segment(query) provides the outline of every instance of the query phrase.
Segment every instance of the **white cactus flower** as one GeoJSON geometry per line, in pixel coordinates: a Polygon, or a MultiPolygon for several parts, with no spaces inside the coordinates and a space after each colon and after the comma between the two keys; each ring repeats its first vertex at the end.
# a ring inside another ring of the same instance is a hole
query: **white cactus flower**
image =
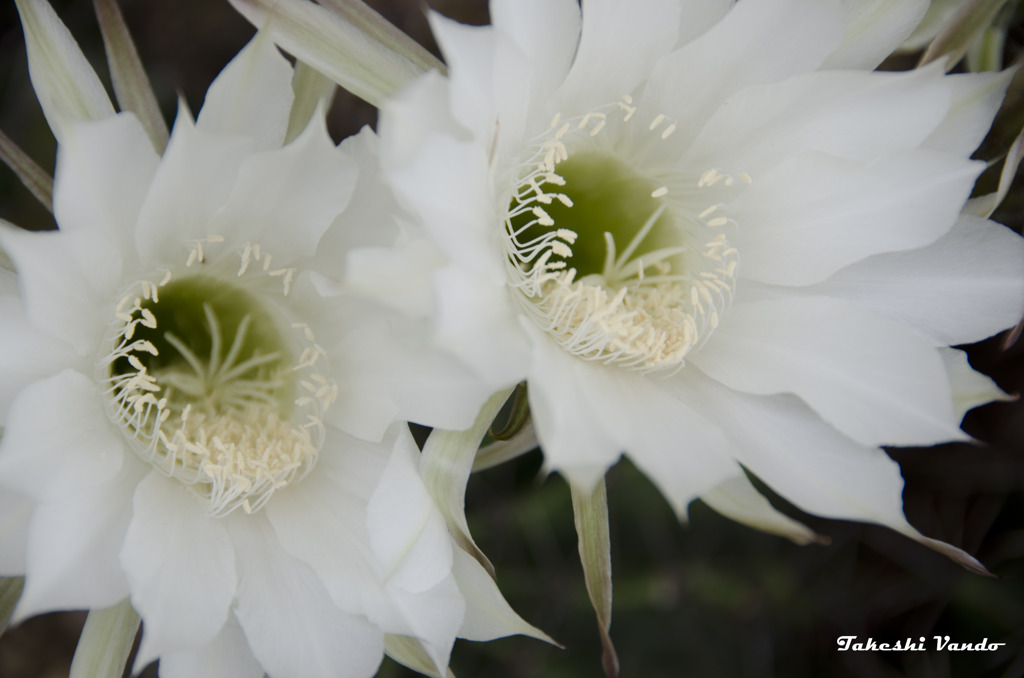
{"type": "MultiPolygon", "coordinates": [[[[258,36],[217,77],[195,122],[183,106],[162,157],[132,113],[117,113],[66,29],[44,1],[19,0],[36,90],[59,143],[54,201],[58,232],[29,233],[3,223],[0,243],[17,271],[0,270],[0,506],[0,574],[26,576],[16,619],[59,609],[108,608],[128,598],[145,625],[136,667],[159,657],[161,676],[370,676],[385,652],[418,642],[428,671],[444,672],[455,636],[480,640],[521,632],[538,634],[511,611],[480,564],[455,544],[419,473],[417,449],[404,422],[420,401],[432,399],[429,370],[449,372],[450,357],[433,362],[413,335],[389,335],[390,316],[332,292],[325,263],[343,259],[347,245],[339,230],[363,228],[352,197],[364,141],[334,146],[320,112],[294,141],[284,144],[292,98],[292,68],[265,36],[258,36]],[[414,376],[396,390],[396,369],[414,376]]],[[[432,424],[469,426],[486,392],[479,389],[461,408],[447,408],[432,424]]]]}
{"type": "Polygon", "coordinates": [[[939,65],[897,74],[871,70],[911,32],[927,3],[846,3],[833,0],[755,0],[710,2],[583,0],[582,11],[575,0],[491,0],[492,26],[466,27],[433,13],[432,25],[448,66],[448,77],[427,73],[399,92],[381,111],[382,165],[401,204],[418,219],[419,230],[395,259],[387,271],[430,272],[437,338],[495,389],[526,379],[536,432],[548,466],[589,488],[625,453],[655,482],[681,516],[698,496],[731,517],[805,541],[811,533],[774,510],[746,479],[750,471],[802,509],[824,516],[882,523],[976,568],[977,562],[958,550],[921,536],[903,517],[899,468],[880,447],[928,445],[966,437],[958,427],[965,408],[1000,397],[998,389],[946,346],[979,341],[1017,322],[1024,308],[1024,248],[1020,237],[997,223],[960,214],[983,164],[970,159],[1000,103],[1008,74],[946,76],[939,65]]]}

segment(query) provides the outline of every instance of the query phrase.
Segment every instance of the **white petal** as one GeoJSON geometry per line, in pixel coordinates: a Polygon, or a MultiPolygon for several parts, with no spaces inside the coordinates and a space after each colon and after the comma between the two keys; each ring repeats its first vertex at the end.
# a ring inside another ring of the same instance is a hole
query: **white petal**
{"type": "Polygon", "coordinates": [[[541,104],[565,78],[574,57],[580,33],[581,18],[579,4],[573,0],[493,0],[490,4],[491,21],[496,31],[509,37],[518,48],[520,53],[530,60],[532,85],[531,102],[534,106],[541,104]]]}
{"type": "Polygon", "coordinates": [[[178,482],[152,470],[139,485],[133,500],[134,515],[128,529],[121,554],[121,562],[130,583],[132,604],[143,619],[145,628],[136,663],[140,668],[165,652],[198,650],[213,640],[224,626],[236,586],[235,557],[224,523],[207,515],[203,503],[178,482]]]}
{"type": "Polygon", "coordinates": [[[830,518],[871,522],[887,526],[951,558],[967,568],[983,573],[985,569],[972,557],[951,545],[924,537],[907,522],[902,511],[903,482],[897,465],[881,449],[864,447],[839,434],[811,412],[801,403],[790,396],[758,397],[729,392],[709,382],[699,385],[709,410],[728,422],[728,433],[735,441],[739,460],[774,490],[805,511],[830,518]]]}
{"type": "Polygon", "coordinates": [[[264,510],[283,547],[288,553],[309,565],[317,574],[337,606],[351,614],[369,614],[381,607],[383,595],[381,579],[369,541],[366,525],[366,504],[387,462],[390,451],[384,444],[363,442],[328,427],[327,437],[314,471],[300,482],[278,491],[264,510]]]}
{"type": "MultiPolygon", "coordinates": [[[[591,398],[599,404],[596,412],[633,462],[652,480],[682,519],[689,503],[740,470],[732,459],[731,444],[727,441],[719,427],[661,388],[661,381],[624,370],[602,368],[607,377],[601,385],[594,383],[591,398]]],[[[542,449],[548,454],[549,446],[544,446],[541,433],[542,449]]]]}
{"type": "Polygon", "coordinates": [[[683,4],[681,11],[679,34],[677,47],[681,47],[706,32],[723,18],[734,7],[734,0],[691,0],[683,4]]]}
{"type": "MultiPolygon", "coordinates": [[[[482,135],[493,124],[497,114],[495,84],[495,68],[496,52],[500,49],[495,43],[496,34],[492,26],[468,26],[449,19],[432,11],[428,16],[431,30],[441,48],[450,72],[449,83],[450,109],[454,117],[477,136],[482,135]]],[[[514,81],[511,86],[518,87],[514,81]]],[[[522,101],[520,108],[526,103],[522,101]]]]}
{"type": "Polygon", "coordinates": [[[386,632],[416,638],[422,641],[424,649],[432,659],[439,673],[448,666],[451,650],[465,615],[465,602],[451,575],[433,589],[420,593],[413,593],[388,586],[388,593],[391,606],[377,622],[386,632]]]}
{"type": "Polygon", "coordinates": [[[0,426],[5,422],[12,401],[29,383],[44,378],[62,366],[79,364],[80,360],[68,345],[32,327],[29,323],[19,298],[12,296],[0,295],[0,316],[5,320],[0,326],[0,393],[0,426]]]}
{"type": "Polygon", "coordinates": [[[249,242],[258,243],[272,256],[277,266],[287,265],[299,257],[313,254],[321,237],[347,205],[355,184],[356,168],[351,158],[337,150],[327,133],[322,117],[318,117],[297,139],[285,148],[253,154],[239,166],[237,180],[226,203],[213,219],[210,230],[242,248],[249,242]]]}
{"type": "Polygon", "coordinates": [[[339,386],[338,399],[326,414],[328,421],[350,434],[370,440],[380,440],[387,427],[396,421],[410,421],[447,430],[463,430],[471,425],[480,407],[493,390],[455,357],[431,345],[429,321],[415,321],[374,308],[348,307],[361,320],[330,353],[339,364],[335,367],[346,376],[339,386]]]}
{"type": "MultiPolygon", "coordinates": [[[[411,317],[426,317],[433,309],[433,299],[429,282],[433,274],[444,267],[446,259],[430,238],[419,238],[413,241],[388,247],[364,247],[352,251],[346,259],[345,276],[348,288],[377,300],[411,317]]],[[[328,236],[344,231],[339,228],[328,232],[328,236]]],[[[318,255],[326,249],[322,245],[318,255]]]]}
{"type": "MultiPolygon", "coordinates": [[[[731,95],[748,86],[779,81],[794,75],[813,71],[839,41],[843,28],[841,7],[835,0],[769,0],[759,2],[739,3],[719,22],[684,47],[658,60],[645,87],[642,108],[650,117],[660,114],[668,115],[679,128],[667,143],[658,145],[667,157],[677,154],[689,144],[716,108],[731,95]]],[[[640,133],[649,134],[644,124],[640,133]]]]}
{"type": "Polygon", "coordinates": [[[93,355],[109,320],[100,309],[115,297],[120,280],[121,258],[119,249],[101,233],[82,231],[63,232],[55,231],[29,233],[0,223],[0,245],[10,256],[18,270],[27,315],[34,326],[70,344],[80,355],[93,355]]]}
{"type": "Polygon", "coordinates": [[[32,84],[51,129],[57,138],[63,140],[64,125],[73,120],[101,119],[115,114],[109,98],[98,77],[84,56],[71,34],[45,0],[16,0],[24,30],[32,84]]]}
{"type": "Polygon", "coordinates": [[[208,89],[196,126],[203,131],[215,134],[247,136],[255,140],[258,148],[265,149],[280,147],[284,141],[289,115],[294,94],[291,86],[292,68],[285,58],[279,53],[268,34],[261,32],[243,48],[221,72],[208,89]]]}
{"type": "Polygon", "coordinates": [[[952,386],[957,416],[962,419],[966,412],[976,407],[998,400],[1012,400],[1013,398],[1002,391],[991,378],[976,371],[970,366],[965,352],[950,348],[940,348],[940,352],[946,365],[952,386]]]}
{"type": "Polygon", "coordinates": [[[847,16],[847,26],[841,45],[830,55],[822,67],[830,69],[852,69],[873,70],[908,37],[923,17],[929,6],[928,0],[842,0],[847,16]]]}
{"type": "Polygon", "coordinates": [[[453,548],[446,523],[434,503],[417,471],[419,452],[406,426],[399,433],[392,455],[367,506],[367,525],[370,543],[379,563],[383,566],[387,584],[412,592],[421,592],[434,587],[450,574],[452,568],[453,548]]]}
{"type": "Polygon", "coordinates": [[[58,497],[35,505],[30,521],[26,560],[26,587],[18,607],[18,617],[23,618],[47,611],[113,606],[128,595],[128,584],[119,561],[119,554],[132,513],[132,495],[148,467],[136,458],[126,458],[119,473],[108,481],[79,491],[72,495],[58,497]]]}
{"type": "Polygon", "coordinates": [[[251,152],[253,140],[240,137],[229,137],[196,128],[186,109],[181,109],[173,129],[170,141],[155,175],[149,192],[140,212],[137,234],[137,245],[144,265],[179,265],[187,252],[185,243],[202,239],[209,235],[214,216],[225,204],[235,184],[241,163],[251,152]]]}
{"type": "Polygon", "coordinates": [[[626,450],[612,435],[600,406],[594,399],[607,378],[607,368],[586,363],[566,353],[547,336],[524,320],[523,325],[533,342],[533,360],[527,380],[530,409],[544,454],[546,466],[564,472],[576,483],[587,488],[593,487],[626,450]]]}
{"type": "Polygon", "coordinates": [[[871,255],[926,246],[947,232],[955,222],[983,164],[949,155],[918,150],[893,154],[869,163],[847,161],[817,153],[806,153],[780,165],[748,187],[730,207],[730,214],[741,226],[736,245],[743,254],[740,270],[741,277],[782,285],[805,285],[819,282],[845,266],[871,255]]]}
{"type": "Polygon", "coordinates": [[[191,652],[174,652],[166,653],[161,656],[159,670],[161,678],[262,678],[264,670],[253,656],[242,630],[232,613],[218,635],[202,650],[191,652]]]}
{"type": "Polygon", "coordinates": [[[952,89],[937,66],[901,73],[842,71],[818,72],[792,78],[783,82],[750,87],[737,93],[722,105],[697,137],[686,161],[688,167],[715,168],[731,173],[748,172],[755,182],[764,171],[804,151],[816,150],[850,159],[871,160],[886,152],[918,147],[946,116],[952,97],[952,89]]]}
{"type": "Polygon", "coordinates": [[[924,143],[924,147],[969,157],[988,133],[995,115],[1003,101],[1006,89],[1016,71],[1009,69],[1001,73],[950,74],[945,77],[953,88],[953,104],[946,118],[924,143]]]}
{"type": "Polygon", "coordinates": [[[782,496],[804,510],[825,517],[882,523],[891,526],[903,526],[902,499],[903,482],[897,464],[880,449],[863,446],[843,436],[822,421],[804,405],[791,396],[759,397],[730,392],[711,383],[690,379],[688,385],[703,394],[705,405],[723,421],[728,423],[727,433],[735,441],[738,460],[782,496]]]}
{"type": "Polygon", "coordinates": [[[33,504],[28,498],[8,490],[0,490],[0,576],[21,576],[26,572],[26,556],[29,522],[33,504]]]}
{"type": "Polygon", "coordinates": [[[449,267],[435,276],[435,291],[438,307],[436,313],[438,342],[475,370],[495,390],[517,383],[526,375],[529,348],[526,337],[518,326],[518,313],[504,283],[496,284],[459,268],[449,267]]]}
{"type": "Polygon", "coordinates": [[[383,633],[361,618],[347,613],[334,606],[319,579],[306,564],[288,555],[277,542],[274,532],[261,516],[231,516],[231,534],[237,546],[239,571],[238,600],[235,611],[253,653],[268,675],[300,678],[321,678],[327,676],[369,677],[375,673],[383,655],[383,633]]]}
{"type": "Polygon", "coordinates": [[[757,394],[796,393],[840,431],[866,445],[928,445],[963,437],[953,408],[951,387],[940,355],[925,338],[901,325],[838,300],[822,298],[793,298],[735,304],[711,339],[690,361],[711,377],[734,389],[757,394]]]}
{"type": "Polygon", "coordinates": [[[924,332],[943,345],[963,344],[981,340],[1017,323],[1024,313],[1024,239],[1002,225],[975,217],[963,216],[948,234],[931,246],[918,250],[879,255],[846,268],[821,284],[808,288],[808,292],[850,299],[869,309],[905,322],[924,332]]]}
{"type": "Polygon", "coordinates": [[[567,115],[584,114],[601,105],[617,101],[625,94],[631,93],[647,77],[654,62],[677,44],[680,21],[680,3],[669,0],[644,0],[625,3],[614,0],[589,0],[584,3],[580,42],[573,65],[555,101],[567,115]]]}
{"type": "Polygon", "coordinates": [[[728,479],[710,491],[703,494],[700,498],[718,513],[762,531],[786,537],[799,544],[806,544],[815,541],[815,535],[809,528],[778,511],[750,482],[746,475],[741,474],[728,479]]]}
{"type": "Polygon", "coordinates": [[[128,112],[96,122],[81,122],[68,125],[58,150],[54,199],[54,213],[61,231],[81,230],[103,232],[125,254],[134,253],[134,232],[140,208],[154,174],[159,158],[137,118],[128,112]]]}
{"type": "Polygon", "coordinates": [[[517,634],[533,637],[548,642],[555,643],[546,634],[524,621],[509,605],[502,595],[495,582],[477,560],[458,547],[454,553],[453,573],[460,592],[466,602],[465,618],[459,631],[459,637],[474,641],[486,641],[517,634]]]}
{"type": "Polygon", "coordinates": [[[405,166],[387,173],[399,202],[411,208],[422,218],[424,226],[437,241],[442,250],[458,264],[496,283],[503,279],[496,230],[500,225],[496,210],[491,203],[491,190],[488,184],[489,172],[485,153],[478,144],[435,135],[425,141],[421,153],[405,166]]]}
{"type": "Polygon", "coordinates": [[[567,353],[531,326],[535,347],[535,360],[528,379],[531,409],[547,466],[561,471],[584,489],[590,489],[622,453],[626,453],[658,486],[680,516],[685,515],[686,506],[695,498],[739,471],[729,456],[729,445],[719,430],[648,378],[634,373],[579,359],[567,353]]]}
{"type": "Polygon", "coordinates": [[[63,498],[72,499],[80,494],[92,492],[96,486],[110,481],[121,469],[126,453],[124,440],[109,420],[103,406],[100,391],[90,379],[72,370],[65,370],[54,376],[32,383],[21,392],[12,404],[5,430],[0,438],[0,477],[4,486],[14,489],[38,501],[51,501],[63,498]]]}

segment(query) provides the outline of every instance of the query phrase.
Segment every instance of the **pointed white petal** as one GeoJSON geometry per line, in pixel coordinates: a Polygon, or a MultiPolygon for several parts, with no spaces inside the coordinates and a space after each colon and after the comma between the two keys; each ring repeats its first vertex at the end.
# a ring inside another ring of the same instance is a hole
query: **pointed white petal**
{"type": "Polygon", "coordinates": [[[133,500],[134,513],[121,549],[121,562],[131,587],[133,605],[144,619],[145,628],[136,663],[138,669],[166,652],[198,650],[213,640],[224,625],[236,587],[235,554],[224,523],[207,515],[203,504],[178,482],[152,469],[139,485],[133,500]]]}
{"type": "Polygon", "coordinates": [[[232,516],[230,530],[238,552],[239,582],[235,613],[244,631],[249,647],[265,671],[270,675],[300,678],[320,678],[326,676],[370,677],[375,673],[383,655],[383,633],[362,618],[345,612],[334,606],[317,576],[306,564],[290,556],[280,547],[273,530],[261,515],[232,516]]]}
{"type": "Polygon", "coordinates": [[[928,445],[964,437],[953,409],[951,387],[940,355],[927,339],[899,324],[833,298],[791,298],[735,304],[710,341],[690,359],[693,365],[730,388],[757,394],[795,393],[843,433],[866,445],[928,445]]]}
{"type": "Polygon", "coordinates": [[[120,471],[127,452],[123,438],[110,422],[104,409],[99,389],[90,379],[73,370],[64,370],[58,374],[33,383],[24,388],[12,404],[6,426],[0,441],[0,477],[2,484],[38,501],[71,499],[84,492],[92,492],[97,485],[109,482],[120,471]]]}
{"type": "Polygon", "coordinates": [[[132,494],[149,467],[133,457],[126,457],[119,473],[106,482],[75,493],[36,504],[30,520],[26,560],[26,586],[18,610],[18,617],[24,618],[48,611],[112,606],[129,594],[128,584],[119,561],[119,554],[132,513],[132,494]]]}
{"type": "Polygon", "coordinates": [[[531,70],[531,90],[529,94],[534,105],[546,99],[565,78],[574,57],[580,33],[581,18],[579,4],[573,0],[496,0],[490,3],[491,20],[496,31],[508,37],[529,61],[531,70]]]}
{"type": "Polygon", "coordinates": [[[680,23],[680,3],[667,0],[647,0],[624,3],[613,0],[591,0],[584,4],[580,42],[573,65],[556,97],[556,109],[568,115],[584,114],[601,105],[617,101],[625,94],[630,94],[644,81],[657,58],[672,49],[677,42],[680,23]]]}
{"type": "Polygon", "coordinates": [[[20,299],[14,296],[0,295],[0,316],[5,320],[0,326],[0,393],[0,426],[6,419],[12,401],[29,383],[44,378],[63,366],[79,364],[80,360],[74,353],[70,346],[32,327],[29,322],[20,299]]]}
{"type": "Polygon", "coordinates": [[[93,355],[109,320],[104,303],[114,298],[118,291],[122,262],[120,249],[100,232],[73,231],[25,232],[0,221],[0,244],[17,267],[26,313],[33,326],[68,343],[82,356],[93,355]]]}
{"type": "Polygon", "coordinates": [[[241,137],[229,137],[204,131],[194,125],[187,110],[180,109],[170,141],[155,175],[149,192],[140,211],[137,235],[137,246],[144,265],[179,265],[188,251],[184,243],[202,239],[209,235],[213,218],[224,205],[234,187],[242,161],[252,152],[253,140],[241,137]]]}
{"type": "Polygon", "coordinates": [[[159,669],[161,678],[262,678],[264,670],[254,658],[238,621],[232,613],[218,635],[202,650],[191,652],[174,652],[166,653],[161,656],[159,669]]]}
{"type": "Polygon", "coordinates": [[[945,79],[952,85],[953,97],[952,107],[944,120],[932,133],[924,143],[924,147],[956,154],[966,157],[971,155],[988,133],[995,115],[1002,103],[1005,91],[1016,71],[1011,69],[1000,73],[990,73],[950,74],[945,79]]]}
{"type": "Polygon", "coordinates": [[[366,504],[388,460],[389,449],[380,443],[368,443],[327,428],[327,436],[314,472],[301,481],[276,492],[264,510],[282,546],[288,553],[309,565],[316,572],[335,603],[348,613],[370,615],[382,606],[383,593],[381,579],[369,542],[366,525],[366,504]]]}
{"type": "Polygon", "coordinates": [[[691,0],[683,4],[681,11],[679,33],[677,48],[685,45],[695,38],[704,34],[724,17],[735,5],[735,0],[691,0]]]}
{"type": "Polygon", "coordinates": [[[700,498],[718,513],[762,531],[787,537],[798,544],[806,544],[816,541],[816,535],[809,528],[778,511],[751,483],[744,473],[728,479],[710,491],[703,494],[700,498]]]}
{"type": "Polygon", "coordinates": [[[948,234],[931,246],[917,250],[879,255],[848,267],[820,284],[807,289],[811,293],[850,299],[869,309],[910,324],[945,346],[979,341],[1017,323],[1024,313],[1024,239],[1002,225],[975,217],[963,216],[948,234]]]}
{"type": "Polygon", "coordinates": [[[935,66],[902,73],[884,73],[849,71],[812,73],[769,85],[753,86],[738,92],[721,106],[697,137],[685,160],[687,167],[722,168],[732,173],[747,172],[755,181],[768,169],[805,151],[816,150],[846,158],[869,161],[884,153],[918,147],[945,118],[952,99],[952,86],[945,81],[941,68],[935,66]]]}
{"type": "Polygon", "coordinates": [[[822,67],[830,69],[853,69],[872,70],[904,42],[925,15],[929,5],[928,0],[843,0],[847,25],[841,44],[826,60],[822,67]]]}
{"type": "Polygon", "coordinates": [[[322,118],[318,118],[292,143],[286,147],[254,154],[241,163],[232,191],[223,207],[213,218],[210,230],[243,247],[248,242],[259,243],[273,258],[277,266],[287,265],[300,257],[313,254],[321,237],[347,205],[355,184],[356,168],[351,158],[337,149],[328,135],[322,118]]]}
{"type": "Polygon", "coordinates": [[[981,373],[974,370],[968,362],[966,353],[960,350],[944,347],[939,349],[948,371],[953,390],[954,402],[957,416],[962,419],[969,410],[997,400],[1012,400],[1012,396],[1008,395],[1000,389],[992,379],[981,373]]]}
{"type": "Polygon", "coordinates": [[[579,359],[567,353],[531,326],[530,330],[535,346],[535,358],[528,380],[531,409],[546,465],[564,473],[581,488],[592,488],[622,453],[626,453],[659,487],[679,515],[685,515],[685,508],[693,499],[739,471],[729,455],[729,446],[719,429],[662,388],[662,384],[638,374],[579,359]]]}
{"type": "Polygon", "coordinates": [[[435,294],[438,304],[436,314],[438,343],[451,351],[460,359],[469,365],[495,390],[509,386],[522,380],[526,373],[529,347],[526,337],[518,325],[518,312],[506,287],[481,278],[460,268],[449,267],[435,276],[435,294]]]}
{"type": "Polygon", "coordinates": [[[387,584],[412,592],[421,592],[434,587],[450,574],[452,567],[452,544],[445,521],[427,490],[417,468],[419,451],[406,426],[399,433],[391,457],[367,506],[367,524],[370,544],[378,561],[383,567],[387,584]]]}
{"type": "Polygon", "coordinates": [[[360,306],[349,308],[362,321],[330,352],[334,356],[344,356],[343,362],[335,367],[346,377],[339,385],[338,399],[326,414],[327,420],[348,433],[370,440],[380,440],[388,426],[398,419],[449,430],[462,430],[471,425],[480,407],[493,390],[484,383],[464,364],[453,356],[432,345],[428,320],[415,321],[374,308],[360,306]]]}
{"type": "Polygon", "coordinates": [[[215,134],[246,136],[255,140],[259,149],[279,148],[283,143],[294,94],[291,87],[292,67],[274,46],[269,35],[261,32],[242,49],[220,73],[208,89],[196,126],[203,131],[215,134]]]}
{"type": "Polygon", "coordinates": [[[455,549],[454,555],[453,572],[459,590],[466,602],[465,618],[458,633],[459,637],[474,641],[487,641],[516,634],[528,636],[555,644],[545,633],[523,620],[511,607],[504,598],[493,579],[476,559],[461,549],[455,549]]]}
{"type": "MultiPolygon", "coordinates": [[[[723,19],[682,48],[660,59],[655,66],[645,86],[640,115],[667,115],[677,126],[677,132],[659,148],[668,157],[685,149],[710,116],[727,98],[743,88],[759,84],[777,82],[792,76],[813,71],[838,43],[843,29],[843,14],[838,2],[833,0],[769,0],[765,2],[739,3],[723,19]]],[[[650,134],[645,125],[639,127],[641,135],[650,134]]]]}
{"type": "Polygon", "coordinates": [[[950,155],[918,150],[893,154],[869,163],[848,161],[818,153],[806,153],[780,165],[749,186],[730,207],[730,214],[741,226],[735,242],[742,253],[741,277],[781,285],[805,285],[819,282],[845,266],[875,254],[926,246],[947,232],[955,222],[983,164],[950,155]]]}
{"type": "Polygon", "coordinates": [[[15,0],[24,30],[29,60],[29,69],[34,89],[51,129],[59,140],[63,140],[64,125],[73,120],[94,120],[111,116],[115,113],[108,96],[99,79],[68,30],[45,0],[15,0]]]}
{"type": "Polygon", "coordinates": [[[902,508],[903,481],[897,464],[880,449],[863,446],[843,436],[822,421],[804,405],[791,396],[759,397],[730,392],[718,385],[706,381],[699,384],[691,383],[702,395],[709,412],[719,414],[728,424],[728,434],[735,440],[738,460],[794,505],[808,512],[830,518],[878,523],[886,526],[948,556],[965,567],[984,573],[984,567],[969,555],[951,545],[924,537],[905,520],[902,508]]]}
{"type": "Polygon", "coordinates": [[[54,204],[54,213],[62,231],[84,230],[104,233],[125,254],[134,253],[134,233],[140,209],[157,166],[159,158],[137,118],[131,114],[121,114],[100,121],[69,124],[58,150],[54,204]]]}
{"type": "Polygon", "coordinates": [[[466,268],[490,279],[495,284],[504,279],[495,272],[502,270],[494,232],[501,224],[493,217],[497,213],[492,204],[486,155],[476,143],[434,135],[425,140],[420,152],[408,164],[388,172],[387,176],[400,203],[409,206],[422,218],[424,226],[437,241],[443,251],[453,260],[466,268]]]}

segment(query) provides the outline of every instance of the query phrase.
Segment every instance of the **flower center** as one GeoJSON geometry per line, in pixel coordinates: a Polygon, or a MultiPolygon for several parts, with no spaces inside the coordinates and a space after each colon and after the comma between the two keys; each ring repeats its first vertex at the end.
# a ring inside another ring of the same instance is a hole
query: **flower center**
{"type": "MultiPolygon", "coordinates": [[[[526,312],[564,348],[580,358],[628,367],[645,372],[680,369],[688,353],[703,344],[731,302],[739,253],[730,245],[725,230],[736,224],[724,215],[724,204],[710,200],[719,192],[733,190],[733,178],[714,169],[691,175],[681,170],[648,169],[628,160],[620,145],[601,138],[613,127],[621,132],[636,111],[628,98],[618,106],[625,111],[621,125],[608,125],[604,113],[591,113],[576,121],[562,122],[558,115],[523,166],[505,218],[505,242],[509,280],[526,312]]],[[[665,140],[675,128],[658,115],[646,130],[665,140]]]]}
{"type": "Polygon", "coordinates": [[[207,503],[211,515],[225,515],[239,507],[250,513],[261,509],[273,492],[304,476],[314,466],[323,438],[322,414],[334,398],[336,386],[316,368],[323,353],[307,326],[283,324],[279,307],[264,295],[216,274],[196,273],[173,279],[168,273],[159,284],[143,279],[121,300],[112,329],[112,351],[100,361],[101,378],[107,385],[109,415],[121,428],[134,451],[161,472],[180,481],[207,503]],[[302,350],[297,364],[292,356],[295,348],[302,350]]]}

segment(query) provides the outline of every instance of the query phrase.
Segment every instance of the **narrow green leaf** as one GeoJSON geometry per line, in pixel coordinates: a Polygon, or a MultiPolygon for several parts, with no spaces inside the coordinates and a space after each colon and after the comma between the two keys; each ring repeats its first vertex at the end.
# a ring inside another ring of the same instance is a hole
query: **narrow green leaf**
{"type": "Polygon", "coordinates": [[[69,678],[122,678],[140,623],[139,617],[127,599],[112,607],[103,609],[93,609],[89,613],[72,662],[69,678]]]}
{"type": "Polygon", "coordinates": [[[24,577],[8,577],[4,578],[0,578],[0,633],[2,633],[7,627],[23,591],[24,583],[24,577]]]}
{"type": "Polygon", "coordinates": [[[361,29],[382,44],[405,56],[411,61],[425,71],[435,69],[442,73],[446,71],[444,64],[422,46],[392,24],[377,12],[360,0],[321,0],[321,4],[327,7],[353,25],[361,29]]]}
{"type": "Polygon", "coordinates": [[[919,64],[921,66],[941,58],[947,58],[946,69],[950,70],[964,57],[973,40],[989,27],[1007,0],[969,0],[960,10],[955,13],[950,21],[930,44],[923,55],[919,64]]]}
{"type": "Polygon", "coordinates": [[[494,577],[494,567],[471,538],[465,514],[465,489],[473,467],[474,459],[486,432],[513,390],[509,389],[495,394],[485,403],[472,427],[464,431],[454,432],[435,429],[427,439],[420,459],[420,471],[427,488],[445,519],[458,545],[475,558],[494,577]]]}
{"type": "Polygon", "coordinates": [[[378,107],[385,99],[425,70],[408,56],[379,41],[325,7],[305,0],[230,0],[231,4],[257,28],[269,31],[275,42],[299,59],[304,61],[357,96],[378,107]]]}
{"type": "Polygon", "coordinates": [[[619,672],[619,663],[610,635],[612,611],[612,593],[611,548],[606,487],[603,477],[593,490],[589,491],[571,484],[571,490],[575,524],[578,537],[578,546],[588,594],[595,611],[603,649],[602,664],[607,678],[615,678],[619,672]]]}
{"type": "MultiPolygon", "coordinates": [[[[384,645],[386,654],[400,664],[421,674],[435,678],[441,678],[433,662],[419,640],[411,637],[394,635],[385,635],[384,645]]],[[[456,678],[449,668],[443,678],[456,678]]]]}
{"type": "Polygon", "coordinates": [[[52,201],[53,179],[8,137],[0,131],[0,160],[9,167],[34,196],[48,211],[53,212],[52,201]]]}
{"type": "Polygon", "coordinates": [[[318,71],[304,62],[297,60],[292,81],[292,88],[295,95],[289,117],[288,126],[284,143],[288,143],[298,137],[308,124],[319,105],[323,104],[325,109],[329,107],[336,91],[336,84],[318,71]]]}
{"type": "Polygon", "coordinates": [[[158,153],[162,153],[168,142],[169,133],[150,82],[116,0],[94,0],[95,11],[99,22],[116,97],[122,110],[133,112],[139,119],[158,153]]]}

